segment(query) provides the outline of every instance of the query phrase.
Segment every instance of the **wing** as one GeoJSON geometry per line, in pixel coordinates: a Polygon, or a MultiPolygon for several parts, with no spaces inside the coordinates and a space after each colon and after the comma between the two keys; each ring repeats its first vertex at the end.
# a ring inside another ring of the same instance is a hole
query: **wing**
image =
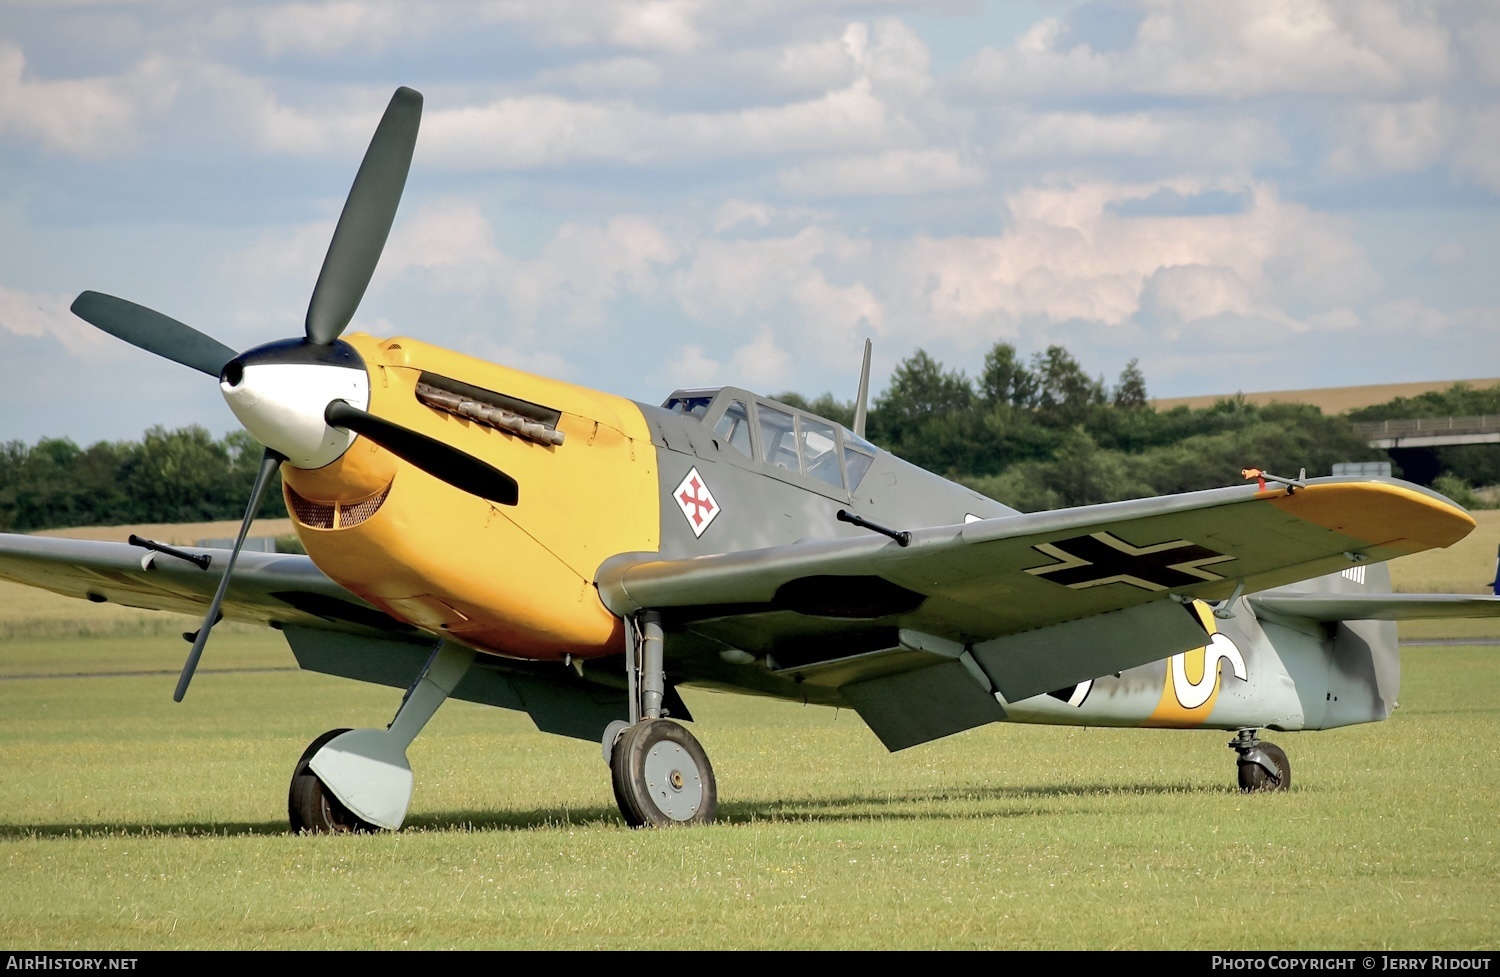
{"type": "MultiPolygon", "coordinates": [[[[605,562],[596,581],[607,606],[622,615],[648,609],[661,611],[671,627],[759,657],[774,671],[794,673],[798,681],[832,686],[875,725],[857,699],[877,681],[884,705],[871,706],[871,713],[920,695],[958,711],[957,689],[987,682],[1010,702],[1153,661],[1205,643],[1201,623],[1179,603],[1191,599],[1215,601],[1341,570],[1360,560],[1380,561],[1457,541],[1475,526],[1466,512],[1436,493],[1396,480],[1318,479],[1294,491],[1250,485],[914,530],[908,547],[877,536],[808,541],[761,550],[671,561],[630,554],[605,562]],[[950,683],[929,675],[923,688],[905,688],[891,676],[947,662],[950,683]]],[[[980,715],[988,708],[978,699],[964,697],[980,715]]]]}
{"type": "MultiPolygon", "coordinates": [[[[437,636],[396,620],[348,591],[321,572],[307,556],[242,552],[222,608],[225,618],[279,627],[303,669],[404,689],[416,679],[430,653],[437,636]]],[[[229,550],[182,548],[187,552],[212,558],[207,571],[186,560],[125,544],[0,534],[0,578],[94,601],[201,616],[215,589],[229,550]]],[[[606,674],[603,682],[586,679],[572,670],[481,655],[454,692],[454,697],[527,712],[541,730],[596,741],[608,723],[627,714],[622,678],[606,674]]],[[[688,710],[673,690],[667,694],[672,714],[689,718],[688,710]]]]}
{"type": "Polygon", "coordinates": [[[1500,616],[1500,596],[1449,594],[1264,594],[1251,598],[1250,602],[1258,615],[1267,612],[1272,614],[1325,622],[1352,620],[1396,620],[1476,618],[1500,616]]]}
{"type": "MultiPolygon", "coordinates": [[[[189,561],[120,543],[0,534],[0,578],[91,601],[201,616],[218,583],[229,551],[186,547],[187,552],[211,557],[207,570],[189,561]]],[[[349,633],[418,637],[422,632],[394,619],[341,587],[320,571],[305,555],[242,552],[222,609],[226,619],[277,626],[291,624],[349,633]]]]}

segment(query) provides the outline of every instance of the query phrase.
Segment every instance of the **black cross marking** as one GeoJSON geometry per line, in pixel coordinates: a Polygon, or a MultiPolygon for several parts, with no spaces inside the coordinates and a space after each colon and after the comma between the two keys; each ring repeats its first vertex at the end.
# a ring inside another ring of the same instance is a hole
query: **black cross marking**
{"type": "Polygon", "coordinates": [[[1031,573],[1076,590],[1116,583],[1124,583],[1147,591],[1159,591],[1225,578],[1203,567],[1235,559],[1184,539],[1137,547],[1108,532],[1101,532],[1032,546],[1035,550],[1060,562],[1025,569],[1031,573]]]}

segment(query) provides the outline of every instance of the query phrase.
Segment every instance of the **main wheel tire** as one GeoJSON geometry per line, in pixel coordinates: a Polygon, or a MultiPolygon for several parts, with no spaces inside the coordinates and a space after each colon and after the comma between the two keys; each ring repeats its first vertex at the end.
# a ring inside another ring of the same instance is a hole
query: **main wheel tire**
{"type": "Polygon", "coordinates": [[[636,828],[644,826],[644,820],[632,803],[625,775],[626,765],[622,759],[628,749],[627,745],[633,733],[641,729],[644,724],[639,722],[635,725],[626,727],[617,737],[610,763],[612,787],[617,806],[623,818],[630,827],[636,828]]]}
{"type": "Polygon", "coordinates": [[[677,723],[659,719],[641,721],[625,730],[616,743],[611,764],[612,782],[622,815],[632,827],[659,827],[706,824],[713,820],[717,801],[715,777],[707,755],[692,734],[677,723]]]}
{"type": "Polygon", "coordinates": [[[1278,746],[1272,743],[1262,741],[1258,746],[1276,766],[1280,772],[1279,776],[1274,776],[1259,763],[1242,759],[1238,763],[1238,781],[1241,792],[1286,791],[1291,785],[1291,770],[1286,753],[1278,746]]]}
{"type": "Polygon", "coordinates": [[[373,832],[381,829],[349,811],[332,793],[310,768],[310,762],[320,749],[337,736],[350,730],[336,729],[324,733],[312,741],[297,762],[290,782],[288,801],[288,816],[292,834],[373,832]]]}

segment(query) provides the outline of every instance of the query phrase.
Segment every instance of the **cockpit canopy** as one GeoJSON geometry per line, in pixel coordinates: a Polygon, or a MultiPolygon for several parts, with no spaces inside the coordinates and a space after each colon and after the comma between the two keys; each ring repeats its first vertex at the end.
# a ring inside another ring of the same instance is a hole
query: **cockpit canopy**
{"type": "Polygon", "coordinates": [[[696,418],[714,430],[720,442],[755,462],[786,472],[806,476],[839,490],[855,491],[872,464],[877,449],[869,442],[836,423],[790,406],[733,387],[677,390],[662,405],[669,410],[696,418]]]}

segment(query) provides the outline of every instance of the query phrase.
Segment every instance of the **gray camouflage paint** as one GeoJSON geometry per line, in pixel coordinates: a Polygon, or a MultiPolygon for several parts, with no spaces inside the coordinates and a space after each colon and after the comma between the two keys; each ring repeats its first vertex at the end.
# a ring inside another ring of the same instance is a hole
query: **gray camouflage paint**
{"type": "MultiPolygon", "coordinates": [[[[758,462],[717,438],[712,427],[729,399],[768,402],[748,392],[727,387],[704,418],[639,404],[658,450],[661,491],[661,558],[675,559],[772,547],[811,538],[867,536],[871,531],[836,521],[836,512],[843,507],[896,530],[962,524],[967,516],[989,517],[1012,515],[1017,511],[880,451],[853,495],[822,482],[758,462]],[[695,467],[721,510],[701,536],[695,535],[671,493],[695,467]]],[[[1393,622],[1371,621],[1324,623],[1255,612],[1251,598],[1238,599],[1231,618],[1216,620],[1217,630],[1234,643],[1244,661],[1245,677],[1240,679],[1229,661],[1220,659],[1213,710],[1195,726],[1231,730],[1248,727],[1290,730],[1327,728],[1388,718],[1399,686],[1399,659],[1393,622]]],[[[938,658],[892,644],[890,678],[859,677],[868,694],[838,680],[837,668],[793,666],[740,653],[709,625],[673,633],[667,659],[688,684],[822,704],[891,709],[908,683],[914,695],[943,676],[953,696],[964,681],[987,682],[975,669],[945,668],[938,658]]],[[[983,690],[999,707],[989,714],[977,709],[970,725],[999,721],[1069,725],[1136,726],[1148,720],[1173,690],[1170,657],[1094,679],[1079,705],[1066,702],[1068,689],[1009,702],[990,685],[983,690]]],[[[1363,584],[1336,573],[1266,593],[1389,593],[1388,570],[1381,564],[1365,567],[1363,584]]],[[[893,749],[957,731],[922,721],[905,735],[877,730],[893,749]]],[[[851,626],[847,620],[830,626],[830,636],[851,626]]]]}

